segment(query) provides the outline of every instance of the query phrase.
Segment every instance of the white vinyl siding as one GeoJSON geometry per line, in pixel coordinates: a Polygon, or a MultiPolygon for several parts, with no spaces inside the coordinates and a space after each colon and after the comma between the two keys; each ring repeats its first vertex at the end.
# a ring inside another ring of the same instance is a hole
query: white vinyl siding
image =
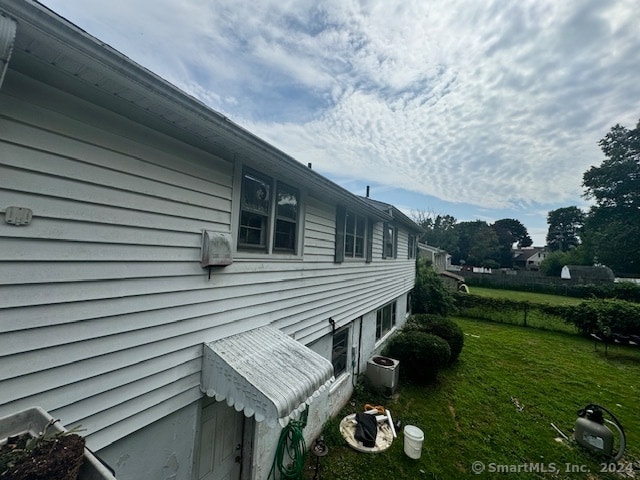
{"type": "Polygon", "coordinates": [[[15,227],[0,221],[0,262],[0,314],[0,386],[0,414],[5,414],[37,403],[68,424],[81,423],[93,448],[99,448],[198,399],[202,339],[214,335],[214,325],[224,323],[212,317],[211,294],[198,262],[202,228],[227,231],[230,227],[232,164],[188,146],[129,123],[95,107],[24,78],[8,77],[0,97],[3,107],[0,119],[0,206],[25,206],[33,211],[32,225],[15,227]],[[21,99],[31,94],[42,99],[38,106],[21,99]],[[66,105],[64,114],[56,110],[57,105],[66,105]]]}
{"type": "MultiPolygon", "coordinates": [[[[33,209],[32,225],[17,227],[0,222],[0,416],[37,403],[68,425],[79,424],[86,428],[90,447],[97,450],[198,400],[202,343],[271,323],[306,345],[332,332],[327,319],[332,316],[339,327],[403,295],[413,287],[414,264],[400,251],[396,261],[382,261],[382,221],[373,225],[373,262],[334,263],[335,233],[335,207],[314,196],[304,197],[303,257],[287,261],[262,255],[263,259],[234,258],[234,263],[209,275],[199,266],[202,229],[232,232],[233,164],[211,154],[154,132],[82,101],[9,72],[0,95],[0,210],[12,205],[33,209]],[[38,106],[25,99],[38,98],[38,106]]],[[[399,246],[406,245],[406,233],[400,232],[399,246]]]]}

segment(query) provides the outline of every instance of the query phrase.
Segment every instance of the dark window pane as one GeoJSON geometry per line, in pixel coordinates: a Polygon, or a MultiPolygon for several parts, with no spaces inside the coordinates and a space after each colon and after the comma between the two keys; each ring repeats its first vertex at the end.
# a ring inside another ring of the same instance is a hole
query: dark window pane
{"type": "Polygon", "coordinates": [[[265,246],[265,237],[267,218],[264,216],[249,212],[243,210],[241,217],[241,222],[238,242],[241,244],[255,246],[265,246]]]}
{"type": "Polygon", "coordinates": [[[334,375],[337,376],[346,371],[348,352],[348,329],[343,329],[334,334],[333,339],[332,361],[334,370],[334,375]]]}
{"type": "Polygon", "coordinates": [[[345,256],[364,258],[365,243],[366,223],[365,218],[350,212],[346,212],[345,219],[345,256]]]}
{"type": "Polygon", "coordinates": [[[385,257],[388,258],[392,258],[394,255],[394,229],[393,227],[389,227],[387,228],[386,237],[386,241],[384,246],[385,252],[385,257]]]}
{"type": "Polygon", "coordinates": [[[242,189],[242,210],[250,210],[256,213],[268,214],[270,201],[270,179],[266,178],[261,178],[256,175],[247,173],[243,176],[242,189]]]}
{"type": "Polygon", "coordinates": [[[354,239],[353,235],[347,234],[345,236],[345,255],[350,257],[354,255],[354,239]]]}
{"type": "Polygon", "coordinates": [[[362,237],[357,237],[355,243],[355,252],[354,256],[359,257],[363,257],[364,255],[364,238],[362,237]]]}
{"type": "Polygon", "coordinates": [[[346,223],[345,221],[346,228],[346,232],[352,234],[356,233],[354,232],[355,228],[355,217],[353,213],[347,212],[346,215],[346,223]]]}
{"type": "Polygon", "coordinates": [[[282,220],[277,220],[276,223],[275,237],[274,248],[280,250],[295,251],[295,243],[296,225],[295,223],[282,220]]]}
{"type": "Polygon", "coordinates": [[[277,216],[280,218],[286,218],[295,222],[298,216],[298,191],[283,184],[279,183],[277,189],[277,216]]]}

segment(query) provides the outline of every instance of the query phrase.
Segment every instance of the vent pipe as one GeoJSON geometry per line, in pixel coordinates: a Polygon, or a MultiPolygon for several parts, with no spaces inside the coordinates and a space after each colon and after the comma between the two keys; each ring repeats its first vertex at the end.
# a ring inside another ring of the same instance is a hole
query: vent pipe
{"type": "Polygon", "coordinates": [[[307,166],[308,166],[309,169],[312,169],[312,164],[310,161],[307,166]]]}
{"type": "Polygon", "coordinates": [[[370,194],[370,187],[368,184],[366,187],[366,198],[369,198],[370,194]]]}

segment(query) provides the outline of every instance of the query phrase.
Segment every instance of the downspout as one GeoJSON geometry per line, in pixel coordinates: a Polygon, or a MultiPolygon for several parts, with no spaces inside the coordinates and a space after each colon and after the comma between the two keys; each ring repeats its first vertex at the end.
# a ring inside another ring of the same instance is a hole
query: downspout
{"type": "Polygon", "coordinates": [[[357,356],[357,360],[356,365],[352,364],[352,386],[355,388],[357,384],[357,379],[360,374],[361,349],[362,341],[363,316],[361,316],[359,319],[359,332],[358,337],[357,356]]]}
{"type": "Polygon", "coordinates": [[[5,74],[8,68],[9,61],[12,53],[15,40],[16,30],[17,25],[14,20],[0,13],[0,89],[2,86],[5,74]]]}

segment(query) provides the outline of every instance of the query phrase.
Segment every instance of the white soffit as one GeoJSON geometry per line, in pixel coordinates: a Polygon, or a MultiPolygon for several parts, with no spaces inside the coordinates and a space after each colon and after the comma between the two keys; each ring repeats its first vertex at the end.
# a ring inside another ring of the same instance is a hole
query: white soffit
{"type": "Polygon", "coordinates": [[[227,404],[244,413],[248,417],[254,416],[257,422],[268,420],[273,422],[277,421],[284,427],[291,418],[295,418],[334,380],[331,362],[272,326],[265,326],[205,344],[204,349],[201,388],[209,397],[214,397],[219,401],[226,400],[227,404]]]}

